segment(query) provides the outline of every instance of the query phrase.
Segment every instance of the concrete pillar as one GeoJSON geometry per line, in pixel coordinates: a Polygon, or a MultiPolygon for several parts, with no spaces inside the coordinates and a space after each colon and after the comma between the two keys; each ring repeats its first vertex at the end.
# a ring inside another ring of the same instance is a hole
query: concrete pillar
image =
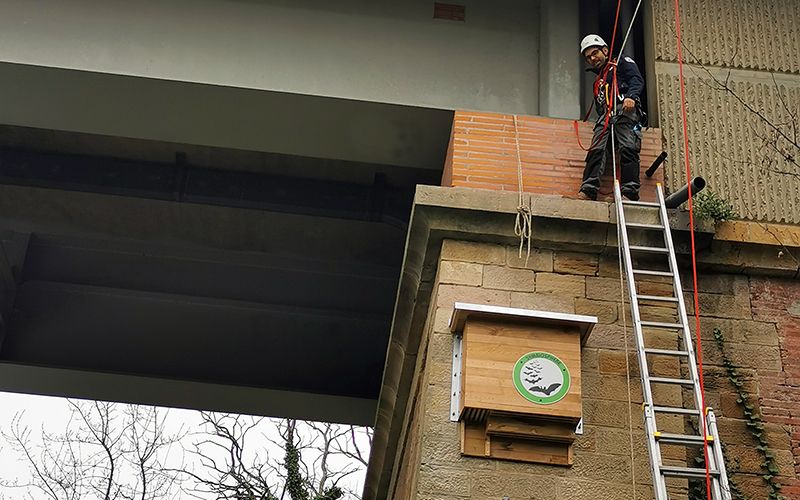
{"type": "Polygon", "coordinates": [[[579,0],[545,0],[541,2],[540,21],[540,50],[539,115],[561,118],[578,118],[580,114],[580,89],[582,69],[578,50],[580,39],[579,0]]]}

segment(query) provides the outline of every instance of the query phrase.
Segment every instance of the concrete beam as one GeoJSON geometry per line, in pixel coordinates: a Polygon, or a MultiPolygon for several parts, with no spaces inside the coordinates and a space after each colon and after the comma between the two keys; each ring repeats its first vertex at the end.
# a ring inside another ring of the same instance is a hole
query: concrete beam
{"type": "Polygon", "coordinates": [[[376,400],[248,387],[84,371],[42,367],[8,363],[0,363],[0,391],[100,400],[201,410],[207,410],[362,425],[372,425],[376,400]]]}
{"type": "Polygon", "coordinates": [[[231,87],[6,63],[0,63],[0,93],[5,96],[7,104],[0,109],[0,124],[18,126],[252,151],[439,170],[444,161],[452,119],[452,111],[231,87]]]}
{"type": "Polygon", "coordinates": [[[17,231],[75,236],[79,237],[94,236],[140,240],[150,242],[166,242],[235,251],[258,252],[322,261],[330,260],[380,265],[400,260],[404,232],[397,227],[370,222],[321,218],[231,207],[215,206],[138,198],[0,184],[0,228],[12,228],[17,231]]]}

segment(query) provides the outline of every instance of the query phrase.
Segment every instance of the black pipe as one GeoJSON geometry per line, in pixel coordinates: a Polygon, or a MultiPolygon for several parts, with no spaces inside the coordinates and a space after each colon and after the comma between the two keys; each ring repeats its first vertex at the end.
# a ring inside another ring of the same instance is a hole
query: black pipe
{"type": "Polygon", "coordinates": [[[655,160],[645,173],[648,178],[651,177],[654,173],[661,165],[666,159],[668,154],[664,150],[655,160]]]}
{"type": "MultiPolygon", "coordinates": [[[[689,186],[688,184],[665,199],[665,206],[668,208],[676,208],[687,201],[689,197],[689,186]]],[[[691,184],[691,192],[693,196],[700,191],[707,185],[703,178],[698,176],[692,179],[691,184]]]]}

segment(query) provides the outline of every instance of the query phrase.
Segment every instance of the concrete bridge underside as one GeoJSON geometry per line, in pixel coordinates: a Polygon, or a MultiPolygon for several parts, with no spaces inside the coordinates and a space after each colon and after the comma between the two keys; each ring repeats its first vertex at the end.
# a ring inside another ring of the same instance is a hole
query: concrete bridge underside
{"type": "Polygon", "coordinates": [[[13,65],[0,65],[16,94],[15,107],[20,113],[44,94],[49,100],[31,123],[7,115],[0,129],[0,267],[3,329],[0,339],[0,390],[186,407],[373,425],[414,185],[438,182],[453,113],[447,111],[326,98],[13,65]],[[115,98],[106,114],[80,114],[79,105],[102,109],[105,97],[80,89],[93,80],[96,88],[122,92],[143,104],[158,98],[170,103],[167,111],[137,114],[137,103],[115,98]],[[249,112],[259,119],[259,129],[247,132],[259,142],[237,144],[223,140],[236,120],[249,112]],[[210,109],[202,104],[210,100],[231,102],[231,108],[210,109]],[[56,92],[59,83],[76,82],[72,91],[56,92]],[[214,142],[203,135],[215,128],[221,131],[214,142]],[[167,134],[163,119],[173,120],[175,128],[167,134]],[[304,118],[286,121],[287,114],[298,114],[304,118]],[[371,137],[370,148],[355,147],[371,137]],[[405,140],[417,143],[418,148],[403,147],[405,140]]]}
{"type": "Polygon", "coordinates": [[[373,425],[415,185],[439,183],[455,109],[577,117],[580,111],[580,61],[573,44],[579,35],[579,1],[467,1],[465,22],[434,18],[433,2],[376,3],[364,0],[170,1],[77,0],[73,2],[6,0],[0,26],[0,95],[0,304],[4,324],[0,344],[0,390],[129,401],[373,425]]]}

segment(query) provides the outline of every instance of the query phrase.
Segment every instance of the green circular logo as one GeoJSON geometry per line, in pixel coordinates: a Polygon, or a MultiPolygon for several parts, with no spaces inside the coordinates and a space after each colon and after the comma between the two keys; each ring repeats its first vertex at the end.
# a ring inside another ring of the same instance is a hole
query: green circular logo
{"type": "Polygon", "coordinates": [[[524,355],[516,362],[513,372],[513,381],[516,388],[522,396],[533,403],[545,405],[555,403],[563,399],[569,390],[570,384],[570,376],[568,368],[559,358],[552,354],[545,352],[531,352],[524,355]]]}

